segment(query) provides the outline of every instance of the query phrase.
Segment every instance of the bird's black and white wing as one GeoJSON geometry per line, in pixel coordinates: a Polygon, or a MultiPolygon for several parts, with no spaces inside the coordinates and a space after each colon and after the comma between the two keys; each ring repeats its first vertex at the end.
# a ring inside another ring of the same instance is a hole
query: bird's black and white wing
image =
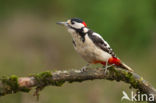
{"type": "Polygon", "coordinates": [[[89,30],[88,35],[90,39],[94,42],[94,44],[106,52],[110,54],[114,57],[116,57],[115,53],[113,51],[110,47],[110,46],[100,35],[96,33],[91,31],[92,30],[89,30]]]}

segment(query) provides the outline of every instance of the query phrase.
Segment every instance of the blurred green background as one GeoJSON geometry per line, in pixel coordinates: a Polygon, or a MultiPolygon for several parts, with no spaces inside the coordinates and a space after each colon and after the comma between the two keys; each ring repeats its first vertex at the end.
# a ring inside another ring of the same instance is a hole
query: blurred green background
{"type": "MultiPolygon", "coordinates": [[[[156,0],[0,0],[0,71],[0,76],[15,74],[19,76],[26,76],[30,74],[37,73],[43,71],[52,70],[75,69],[79,69],[87,63],[73,50],[70,34],[62,27],[56,25],[56,22],[66,20],[73,17],[77,17],[83,19],[91,29],[101,34],[108,42],[114,50],[117,55],[127,64],[147,80],[154,86],[156,87],[155,73],[156,71],[156,32],[156,0]]],[[[48,87],[41,91],[40,100],[37,102],[35,97],[33,97],[33,91],[27,94],[25,93],[19,93],[5,96],[0,98],[0,103],[119,103],[122,96],[122,91],[130,92],[128,84],[122,83],[112,82],[105,80],[97,80],[93,81],[89,81],[81,83],[74,83],[70,84],[66,83],[63,87],[48,87]]],[[[132,103],[125,100],[122,103],[132,103]]]]}

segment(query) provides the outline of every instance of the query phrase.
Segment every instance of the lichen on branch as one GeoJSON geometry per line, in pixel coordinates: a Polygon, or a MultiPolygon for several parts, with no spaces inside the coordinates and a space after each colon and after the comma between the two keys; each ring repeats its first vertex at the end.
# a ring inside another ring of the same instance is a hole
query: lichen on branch
{"type": "Polygon", "coordinates": [[[107,73],[104,72],[106,71],[102,68],[89,68],[85,71],[77,70],[69,70],[50,72],[44,72],[36,74],[26,77],[18,77],[14,75],[9,77],[2,77],[0,80],[0,96],[2,96],[8,94],[19,92],[28,92],[33,88],[31,87],[36,87],[36,95],[38,95],[38,91],[42,90],[44,87],[49,86],[61,86],[66,82],[70,83],[75,82],[80,82],[88,80],[100,79],[115,80],[119,82],[120,81],[130,84],[130,87],[132,87],[138,90],[142,93],[149,94],[154,94],[155,99],[154,103],[156,103],[156,90],[147,82],[140,76],[137,74],[133,72],[131,72],[114,67],[109,67],[107,73]]]}

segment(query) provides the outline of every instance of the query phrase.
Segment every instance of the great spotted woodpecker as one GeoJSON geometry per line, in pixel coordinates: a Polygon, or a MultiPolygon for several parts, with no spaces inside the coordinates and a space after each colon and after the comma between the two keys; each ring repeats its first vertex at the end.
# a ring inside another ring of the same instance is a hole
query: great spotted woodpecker
{"type": "Polygon", "coordinates": [[[71,35],[73,39],[73,42],[72,40],[75,49],[81,57],[89,63],[94,64],[99,63],[105,66],[106,70],[108,66],[109,65],[114,65],[130,71],[134,71],[132,69],[122,62],[121,62],[119,58],[117,58],[115,54],[111,48],[110,47],[110,46],[98,33],[94,32],[88,28],[85,22],[80,19],[76,18],[71,18],[73,19],[70,19],[65,22],[59,22],[56,24],[60,24],[65,26],[66,28],[67,26],[68,31],[71,35]]]}

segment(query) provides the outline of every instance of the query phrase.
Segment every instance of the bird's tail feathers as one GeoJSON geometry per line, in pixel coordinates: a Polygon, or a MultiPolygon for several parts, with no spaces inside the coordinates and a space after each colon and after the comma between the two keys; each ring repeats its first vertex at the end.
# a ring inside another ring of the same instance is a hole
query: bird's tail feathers
{"type": "Polygon", "coordinates": [[[124,63],[120,63],[119,67],[120,67],[129,71],[133,72],[133,69],[128,66],[124,63]]]}

